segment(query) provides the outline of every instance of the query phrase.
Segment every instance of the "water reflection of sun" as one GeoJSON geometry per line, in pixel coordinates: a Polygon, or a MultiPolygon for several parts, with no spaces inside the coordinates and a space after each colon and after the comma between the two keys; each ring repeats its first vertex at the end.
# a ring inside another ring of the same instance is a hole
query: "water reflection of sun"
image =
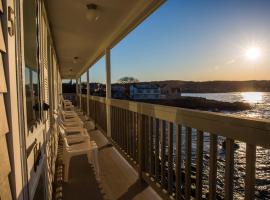
{"type": "Polygon", "coordinates": [[[244,102],[251,103],[261,103],[263,99],[263,95],[262,92],[242,92],[241,95],[243,99],[244,102]]]}

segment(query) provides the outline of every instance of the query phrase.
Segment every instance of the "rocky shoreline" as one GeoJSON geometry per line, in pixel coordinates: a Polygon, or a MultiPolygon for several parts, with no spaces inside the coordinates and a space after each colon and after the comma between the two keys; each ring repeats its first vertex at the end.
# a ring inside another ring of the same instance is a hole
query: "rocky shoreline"
{"type": "Polygon", "coordinates": [[[164,105],[169,106],[185,108],[202,110],[205,111],[219,112],[223,111],[232,112],[242,111],[246,110],[250,110],[252,107],[250,104],[241,102],[232,102],[234,103],[205,99],[207,98],[197,97],[178,97],[180,98],[170,99],[158,99],[148,100],[150,99],[137,100],[135,101],[142,102],[156,104],[164,105]]]}

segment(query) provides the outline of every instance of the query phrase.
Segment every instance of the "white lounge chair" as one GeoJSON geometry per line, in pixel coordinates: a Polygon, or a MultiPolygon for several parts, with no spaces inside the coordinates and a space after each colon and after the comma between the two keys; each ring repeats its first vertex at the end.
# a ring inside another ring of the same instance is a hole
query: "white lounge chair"
{"type": "Polygon", "coordinates": [[[98,180],[100,179],[98,159],[97,157],[98,155],[98,149],[96,144],[92,142],[83,142],[78,144],[70,145],[66,137],[62,137],[64,142],[63,154],[64,172],[64,181],[67,182],[68,182],[69,167],[70,161],[71,158],[78,155],[82,155],[86,154],[88,159],[88,162],[92,164],[95,170],[96,175],[96,179],[98,180]]]}
{"type": "Polygon", "coordinates": [[[89,163],[93,164],[94,169],[96,174],[96,179],[99,180],[100,178],[100,173],[98,159],[98,148],[95,142],[94,141],[90,141],[90,137],[86,129],[79,127],[73,126],[75,127],[67,127],[60,121],[58,116],[55,113],[54,116],[59,126],[60,134],[63,139],[64,143],[63,158],[63,160],[65,167],[64,181],[68,181],[69,164],[70,160],[73,156],[85,154],[87,155],[89,163]]]}

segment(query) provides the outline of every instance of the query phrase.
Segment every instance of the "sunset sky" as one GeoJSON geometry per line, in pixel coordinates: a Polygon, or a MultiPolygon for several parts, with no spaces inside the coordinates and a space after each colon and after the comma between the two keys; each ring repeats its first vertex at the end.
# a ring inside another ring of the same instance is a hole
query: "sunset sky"
{"type": "MultiPolygon", "coordinates": [[[[111,51],[112,69],[112,83],[124,76],[132,76],[137,78],[141,81],[162,80],[191,80],[195,81],[218,80],[270,80],[270,0],[226,0],[222,1],[212,0],[169,0],[144,22],[140,25],[115,47],[111,51]]],[[[91,81],[101,82],[105,82],[105,63],[103,58],[99,62],[94,65],[90,71],[91,81]]]]}

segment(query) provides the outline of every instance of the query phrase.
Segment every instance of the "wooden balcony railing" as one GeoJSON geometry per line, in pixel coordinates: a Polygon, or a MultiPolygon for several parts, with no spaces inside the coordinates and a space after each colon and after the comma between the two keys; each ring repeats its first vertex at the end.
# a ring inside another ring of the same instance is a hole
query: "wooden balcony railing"
{"type": "Polygon", "coordinates": [[[77,104],[79,103],[79,99],[77,95],[74,93],[63,93],[64,100],[65,99],[70,100],[71,101],[73,105],[75,105],[79,107],[81,105],[77,104]]]}
{"type": "MultiPolygon", "coordinates": [[[[238,198],[234,196],[235,187],[234,178],[235,166],[235,153],[236,143],[244,144],[245,170],[244,181],[242,195],[247,199],[255,199],[256,163],[256,147],[270,149],[270,125],[269,121],[237,117],[223,114],[201,111],[158,105],[121,100],[112,99],[107,102],[110,106],[111,110],[111,141],[139,173],[139,177],[145,181],[150,185],[165,199],[171,198],[176,199],[191,199],[192,196],[196,199],[216,199],[220,198],[229,199],[238,198]],[[219,151],[221,145],[224,149],[224,165],[220,166],[219,151]],[[223,166],[224,170],[219,172],[223,166]],[[219,144],[222,138],[222,145],[219,144]],[[223,176],[218,174],[223,172],[223,176]]],[[[90,117],[105,134],[106,132],[106,99],[102,97],[89,96],[89,109],[90,117]]],[[[82,108],[87,114],[87,99],[86,95],[82,95],[82,108]]]]}
{"type": "MultiPolygon", "coordinates": [[[[95,122],[95,126],[98,127],[106,136],[107,128],[107,124],[106,107],[106,100],[104,97],[90,96],[89,97],[89,117],[95,122]]],[[[86,96],[82,96],[82,99],[86,99],[86,96]]],[[[87,113],[87,110],[85,110],[83,111],[87,113]]]]}

